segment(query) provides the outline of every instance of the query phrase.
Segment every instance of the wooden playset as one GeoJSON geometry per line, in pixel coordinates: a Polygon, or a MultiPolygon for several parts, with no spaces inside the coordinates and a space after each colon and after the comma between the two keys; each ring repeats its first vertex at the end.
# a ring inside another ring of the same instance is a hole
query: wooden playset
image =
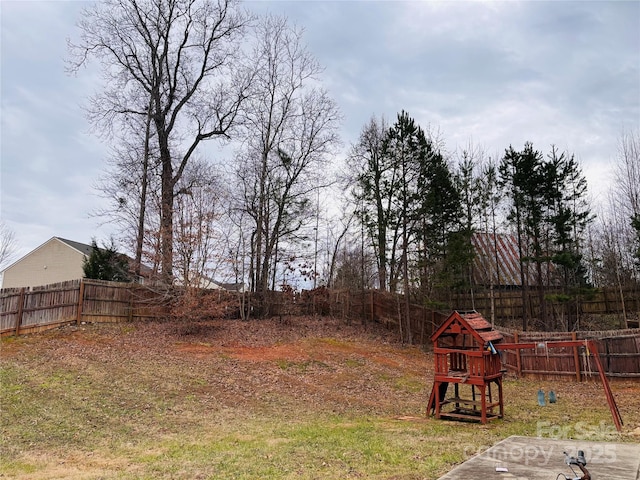
{"type": "Polygon", "coordinates": [[[502,417],[504,411],[502,381],[503,376],[501,360],[495,346],[503,338],[500,332],[493,330],[490,324],[477,312],[464,312],[454,311],[431,336],[434,346],[435,369],[433,386],[429,401],[429,410],[438,418],[445,418],[465,420],[478,420],[484,423],[494,418],[502,417]],[[453,387],[453,396],[449,392],[450,383],[453,387]],[[497,387],[497,391],[492,390],[492,386],[497,387]]]}
{"type": "Polygon", "coordinates": [[[622,430],[622,419],[600,360],[596,343],[592,340],[582,340],[516,343],[504,343],[502,335],[497,331],[476,311],[466,312],[454,311],[431,336],[434,346],[435,367],[434,372],[434,381],[428,404],[428,412],[439,418],[479,421],[483,424],[490,420],[503,417],[504,413],[503,386],[502,380],[504,371],[499,352],[503,350],[578,347],[584,347],[589,356],[593,356],[610,410],[617,430],[622,430]],[[453,384],[453,395],[449,391],[449,384],[453,384]],[[497,388],[497,397],[492,389],[492,384],[497,388]]]}

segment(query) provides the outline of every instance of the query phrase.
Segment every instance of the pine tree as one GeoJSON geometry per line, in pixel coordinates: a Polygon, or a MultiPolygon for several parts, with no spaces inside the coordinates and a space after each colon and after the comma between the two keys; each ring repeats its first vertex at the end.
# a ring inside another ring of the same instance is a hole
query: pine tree
{"type": "Polygon", "coordinates": [[[126,282],[130,282],[129,267],[127,257],[117,252],[112,240],[111,245],[99,248],[95,240],[93,240],[91,254],[84,260],[83,269],[85,278],[111,281],[126,282]]]}
{"type": "MultiPolygon", "coordinates": [[[[506,151],[499,168],[502,185],[511,203],[508,218],[516,230],[519,255],[523,305],[523,330],[527,330],[530,311],[528,304],[529,280],[529,265],[532,261],[536,263],[541,307],[544,310],[544,293],[542,289],[542,246],[541,246],[543,207],[541,192],[542,177],[541,173],[543,157],[541,153],[534,150],[531,143],[527,142],[521,152],[516,151],[511,145],[506,151]]],[[[541,317],[545,317],[544,311],[541,317]]]]}
{"type": "Polygon", "coordinates": [[[429,143],[428,150],[420,167],[419,188],[420,207],[419,214],[421,219],[419,236],[421,244],[420,251],[422,272],[421,283],[423,292],[438,290],[447,295],[459,280],[464,265],[469,263],[469,251],[465,235],[461,228],[461,198],[449,166],[439,149],[435,148],[433,144],[429,143]]]}
{"type": "Polygon", "coordinates": [[[349,160],[350,165],[356,169],[356,186],[352,193],[357,206],[355,210],[369,237],[375,254],[378,274],[378,287],[382,290],[387,290],[389,285],[390,267],[396,265],[395,250],[389,248],[389,236],[397,229],[392,207],[392,193],[396,187],[398,180],[397,169],[385,155],[383,148],[388,129],[385,121],[372,118],[362,131],[357,143],[352,147],[349,160]]]}
{"type": "Polygon", "coordinates": [[[385,155],[397,170],[398,176],[397,187],[391,193],[398,228],[395,242],[399,244],[401,255],[401,264],[397,277],[391,277],[392,291],[399,278],[403,278],[403,291],[408,296],[410,288],[409,267],[409,255],[410,247],[414,240],[414,227],[418,217],[418,180],[420,165],[424,162],[427,148],[427,142],[423,131],[406,112],[402,111],[398,116],[396,121],[389,131],[384,143],[384,149],[385,155]]]}
{"type": "Polygon", "coordinates": [[[455,236],[453,246],[455,246],[455,273],[453,278],[454,286],[461,291],[467,291],[472,288],[471,281],[471,273],[474,255],[474,250],[472,244],[472,236],[483,220],[483,214],[487,207],[488,198],[484,191],[487,185],[483,183],[482,172],[478,173],[482,156],[481,151],[473,149],[470,145],[470,148],[463,151],[455,177],[455,184],[460,196],[461,214],[460,230],[455,236]]]}
{"type": "MultiPolygon", "coordinates": [[[[545,220],[549,225],[549,242],[548,249],[554,269],[548,276],[556,281],[562,289],[562,295],[556,295],[553,299],[575,303],[580,296],[589,293],[586,268],[584,264],[582,251],[584,234],[588,225],[594,218],[590,211],[586,198],[587,190],[587,182],[574,156],[566,152],[560,153],[553,147],[544,166],[546,182],[544,191],[548,214],[545,220]]],[[[568,317],[576,317],[572,313],[576,310],[572,308],[568,317]]],[[[567,322],[567,328],[571,328],[571,324],[567,322]]]]}
{"type": "Polygon", "coordinates": [[[528,297],[529,280],[534,277],[540,311],[540,318],[545,328],[551,328],[548,300],[561,297],[544,295],[550,287],[562,287],[565,301],[570,299],[569,292],[578,290],[586,285],[586,271],[582,262],[581,239],[588,224],[592,218],[586,202],[586,181],[574,157],[566,153],[559,154],[554,146],[546,161],[539,151],[534,150],[532,144],[528,142],[520,153],[511,148],[507,149],[500,166],[501,180],[511,203],[511,207],[508,218],[517,229],[523,293],[523,329],[526,329],[529,314],[528,297]],[[529,276],[528,265],[534,265],[535,275],[529,276]]]}

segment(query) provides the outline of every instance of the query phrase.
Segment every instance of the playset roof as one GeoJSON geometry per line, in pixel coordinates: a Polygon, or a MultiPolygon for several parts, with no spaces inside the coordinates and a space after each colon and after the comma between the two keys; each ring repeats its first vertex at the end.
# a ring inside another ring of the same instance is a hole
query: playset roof
{"type": "Polygon", "coordinates": [[[504,338],[499,331],[493,330],[491,324],[477,312],[464,312],[454,311],[431,336],[431,339],[434,343],[439,337],[452,336],[462,334],[470,334],[476,341],[481,346],[488,342],[499,342],[504,338]]]}

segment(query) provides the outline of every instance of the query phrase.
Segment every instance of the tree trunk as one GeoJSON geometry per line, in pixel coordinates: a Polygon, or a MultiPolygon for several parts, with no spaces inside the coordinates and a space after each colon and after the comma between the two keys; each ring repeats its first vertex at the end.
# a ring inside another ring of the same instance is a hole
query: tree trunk
{"type": "Polygon", "coordinates": [[[150,101],[146,122],[145,139],[143,157],[143,169],[141,181],[142,181],[140,199],[140,205],[138,219],[138,227],[136,241],[135,265],[134,272],[137,277],[140,277],[143,246],[144,242],[144,231],[146,212],[146,208],[148,181],[149,153],[150,147],[151,112],[152,105],[150,101]]]}
{"type": "MultiPolygon", "coordinates": [[[[517,237],[519,260],[522,295],[522,330],[527,332],[528,324],[528,276],[525,272],[525,263],[523,260],[523,242],[521,228],[520,210],[516,207],[517,237]]],[[[528,273],[528,266],[527,268],[527,273],[528,273]]]]}
{"type": "Polygon", "coordinates": [[[267,199],[266,196],[266,184],[268,154],[265,150],[262,154],[262,159],[261,172],[259,180],[258,201],[258,212],[256,222],[257,228],[256,230],[254,256],[255,254],[254,269],[254,291],[257,293],[263,293],[267,288],[267,279],[263,274],[262,262],[263,248],[263,232],[268,232],[268,225],[262,225],[269,222],[265,222],[265,212],[267,199]]]}
{"type": "Polygon", "coordinates": [[[157,128],[161,165],[162,163],[161,184],[161,208],[160,231],[161,255],[161,275],[164,282],[168,285],[173,284],[173,214],[174,192],[173,168],[168,139],[165,134],[163,128],[157,128]]]}

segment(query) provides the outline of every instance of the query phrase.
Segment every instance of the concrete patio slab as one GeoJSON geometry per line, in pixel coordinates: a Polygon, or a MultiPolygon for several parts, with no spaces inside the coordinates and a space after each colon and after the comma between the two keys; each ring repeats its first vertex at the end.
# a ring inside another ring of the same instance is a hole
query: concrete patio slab
{"type": "MultiPolygon", "coordinates": [[[[438,480],[466,479],[527,480],[556,480],[560,472],[570,479],[574,478],[570,468],[565,464],[563,451],[575,457],[578,450],[583,450],[587,461],[587,467],[593,480],[640,480],[640,444],[632,443],[592,442],[588,441],[555,439],[532,437],[512,436],[502,441],[480,454],[474,456],[438,480]]],[[[580,474],[580,470],[574,466],[576,473],[580,474]]]]}

